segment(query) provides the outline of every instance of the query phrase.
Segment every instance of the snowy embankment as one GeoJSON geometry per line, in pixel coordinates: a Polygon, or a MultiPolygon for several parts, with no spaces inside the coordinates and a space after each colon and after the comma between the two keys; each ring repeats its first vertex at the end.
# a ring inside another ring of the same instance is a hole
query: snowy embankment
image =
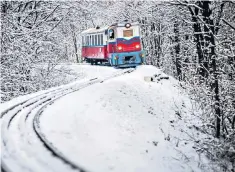
{"type": "MultiPolygon", "coordinates": [[[[191,111],[192,108],[189,99],[180,90],[177,86],[177,81],[171,77],[154,82],[144,82],[144,76],[150,76],[158,74],[163,74],[160,70],[152,66],[139,66],[135,71],[127,75],[123,75],[82,89],[57,100],[43,111],[39,119],[41,131],[50,142],[72,162],[81,166],[89,171],[99,172],[110,171],[150,171],[167,172],[200,171],[212,171],[209,167],[207,160],[203,155],[199,155],[193,148],[194,142],[200,139],[198,132],[191,129],[191,125],[185,122],[192,118],[191,111]]],[[[197,121],[192,122],[197,123],[197,121]]]]}
{"type": "Polygon", "coordinates": [[[76,64],[61,64],[63,65],[58,65],[58,67],[63,67],[67,69],[67,70],[71,70],[73,73],[73,75],[67,75],[69,81],[70,80],[74,82],[69,83],[70,84],[63,85],[56,87],[51,88],[47,90],[38,91],[38,92],[22,96],[15,98],[10,101],[0,104],[0,111],[1,113],[8,109],[29,99],[40,95],[45,93],[49,93],[49,92],[65,88],[67,87],[68,88],[74,85],[78,85],[86,82],[90,80],[91,79],[97,78],[101,78],[101,79],[113,74],[114,74],[119,71],[112,68],[108,68],[104,66],[103,67],[97,66],[84,65],[76,64]],[[74,81],[73,80],[77,79],[74,81]]]}

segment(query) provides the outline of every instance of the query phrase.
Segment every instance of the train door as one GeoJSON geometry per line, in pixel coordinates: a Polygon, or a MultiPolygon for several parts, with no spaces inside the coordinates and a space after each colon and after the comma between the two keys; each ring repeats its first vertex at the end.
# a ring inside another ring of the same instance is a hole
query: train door
{"type": "Polygon", "coordinates": [[[114,28],[110,28],[108,31],[107,47],[107,50],[109,54],[112,53],[114,53],[116,49],[116,33],[114,28]]]}

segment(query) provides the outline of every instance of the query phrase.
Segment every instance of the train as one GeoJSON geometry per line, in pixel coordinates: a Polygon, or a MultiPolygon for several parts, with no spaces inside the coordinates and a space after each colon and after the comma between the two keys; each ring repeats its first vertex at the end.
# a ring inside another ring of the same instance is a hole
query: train
{"type": "Polygon", "coordinates": [[[81,33],[82,37],[82,59],[88,63],[91,63],[91,65],[105,63],[115,67],[134,67],[140,65],[144,63],[144,52],[142,47],[140,34],[141,34],[140,26],[138,22],[123,22],[119,23],[115,23],[109,26],[92,28],[85,30],[81,33]]]}

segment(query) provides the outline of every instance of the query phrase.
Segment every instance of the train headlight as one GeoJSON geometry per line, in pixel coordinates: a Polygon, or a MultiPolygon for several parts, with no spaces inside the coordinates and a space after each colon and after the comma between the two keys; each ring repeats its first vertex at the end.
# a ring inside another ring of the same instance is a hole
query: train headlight
{"type": "Polygon", "coordinates": [[[118,50],[122,50],[122,47],[120,46],[118,46],[118,50]]]}
{"type": "Polygon", "coordinates": [[[139,48],[140,48],[140,45],[138,44],[134,47],[139,48]]]}
{"type": "Polygon", "coordinates": [[[131,26],[131,24],[130,23],[126,23],[125,26],[126,28],[130,28],[131,26]]]}

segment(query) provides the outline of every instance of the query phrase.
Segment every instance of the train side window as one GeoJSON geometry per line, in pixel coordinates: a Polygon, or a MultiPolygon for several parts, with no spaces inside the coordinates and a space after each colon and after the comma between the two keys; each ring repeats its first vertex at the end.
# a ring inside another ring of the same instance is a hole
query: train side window
{"type": "Polygon", "coordinates": [[[98,34],[97,37],[97,44],[100,45],[100,34],[98,34]]]}
{"type": "Polygon", "coordinates": [[[95,36],[95,34],[93,40],[94,38],[94,45],[96,45],[95,36]]]}
{"type": "Polygon", "coordinates": [[[94,35],[92,35],[92,45],[94,45],[94,35]]]}
{"type": "Polygon", "coordinates": [[[95,34],[93,40],[94,38],[94,45],[96,45],[95,36],[95,34]]]}
{"type": "Polygon", "coordinates": [[[88,38],[90,37],[86,36],[86,45],[89,45],[89,39],[88,38]]]}
{"type": "Polygon", "coordinates": [[[95,35],[95,45],[98,45],[97,35],[95,35]]]}
{"type": "Polygon", "coordinates": [[[101,34],[101,44],[103,47],[103,34],[101,34]]]}
{"type": "Polygon", "coordinates": [[[90,34],[89,38],[90,36],[89,41],[89,45],[92,45],[92,36],[90,34]]]}
{"type": "Polygon", "coordinates": [[[109,31],[109,39],[114,39],[115,35],[114,36],[114,31],[115,30],[111,29],[109,31]]]}
{"type": "Polygon", "coordinates": [[[102,43],[101,33],[99,36],[99,44],[102,45],[102,44],[101,41],[102,43]]]}
{"type": "Polygon", "coordinates": [[[101,45],[101,35],[99,33],[98,38],[98,45],[101,45]]]}

